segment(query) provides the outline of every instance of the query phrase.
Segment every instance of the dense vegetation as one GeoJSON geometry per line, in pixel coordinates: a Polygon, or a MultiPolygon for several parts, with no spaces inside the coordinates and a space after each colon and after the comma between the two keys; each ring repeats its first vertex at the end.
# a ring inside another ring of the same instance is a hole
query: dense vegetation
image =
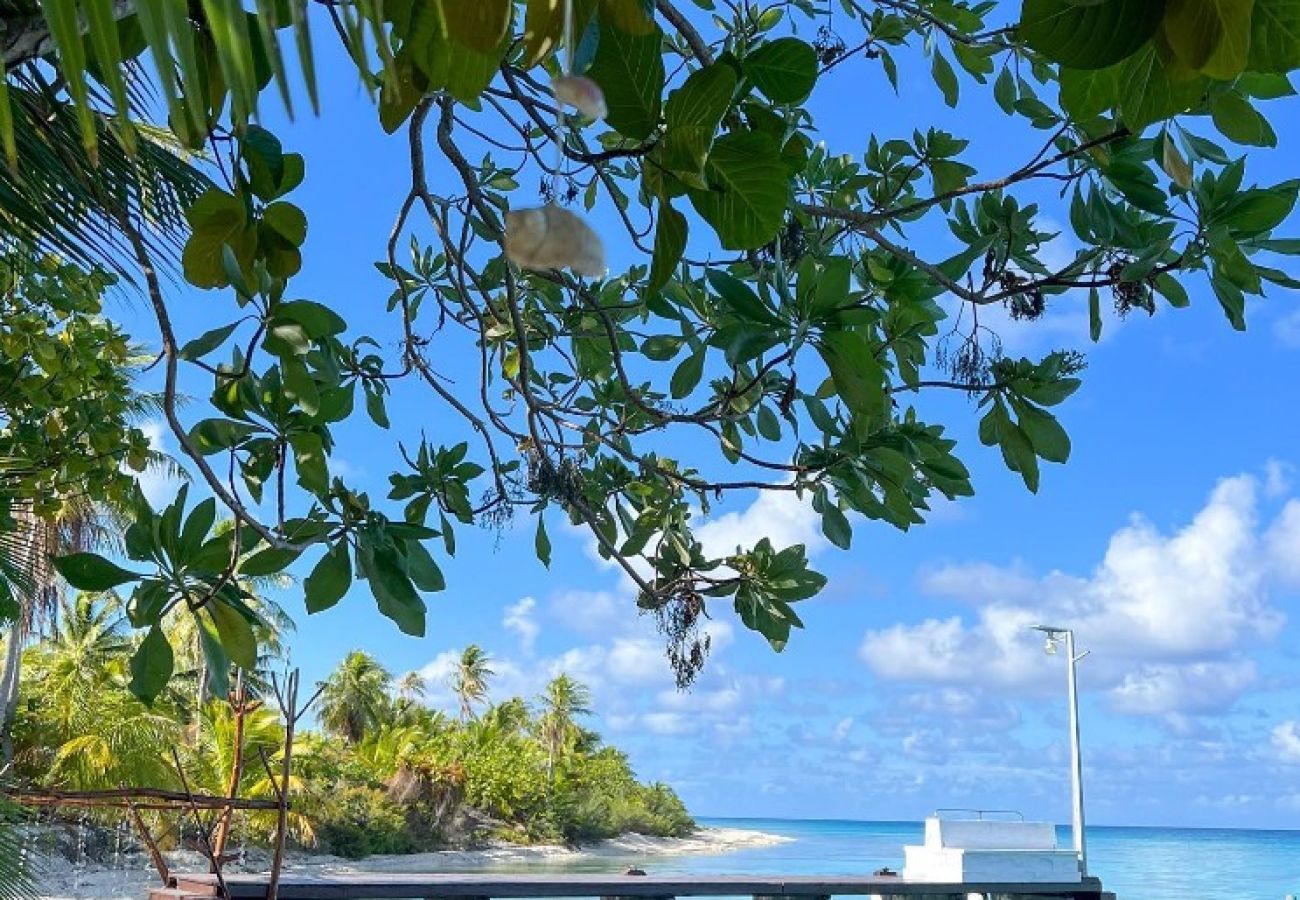
{"type": "MultiPolygon", "coordinates": [[[[526,516],[540,563],[550,565],[550,527],[561,517],[582,527],[637,587],[637,604],[657,617],[679,682],[689,685],[709,653],[700,625],[723,604],[778,651],[802,623],[794,607],[824,586],[801,545],[705,547],[694,528],[719,499],[791,491],[812,505],[830,542],[848,549],[865,519],[904,529],[923,523],[933,501],[975,491],[941,396],[967,395],[979,438],[1031,489],[1073,450],[1059,412],[1082,382],[1082,353],[1009,358],[988,324],[992,308],[1028,323],[1067,303],[1086,308],[1094,341],[1104,328],[1103,306],[1150,316],[1190,304],[1196,286],[1241,330],[1251,298],[1300,285],[1283,267],[1300,243],[1280,232],[1296,205],[1300,181],[1257,185],[1249,158],[1278,143],[1270,119],[1295,114],[1290,73],[1300,66],[1298,0],[477,0],[6,0],[0,17],[0,499],[0,618],[8,650],[0,681],[0,748],[6,761],[22,743],[31,776],[111,782],[118,766],[166,780],[154,742],[179,739],[197,765],[222,725],[231,664],[253,673],[275,646],[274,614],[259,604],[255,581],[298,567],[309,614],[330,609],[359,580],[400,630],[419,636],[460,531],[526,516]],[[268,94],[299,114],[331,115],[315,75],[321,43],[376,100],[375,127],[395,136],[410,164],[392,198],[393,224],[364,254],[388,280],[386,339],[359,332],[344,316],[352,291],[304,299],[294,277],[312,261],[303,186],[328,199],[309,148],[265,128],[268,94]],[[197,488],[156,511],[139,495],[133,475],[152,462],[138,422],[145,409],[165,423],[197,488]],[[393,434],[387,496],[364,492],[333,458],[343,424],[393,434]],[[35,637],[51,632],[64,582],[93,593],[121,589],[121,606],[77,606],[75,645],[113,677],[98,681],[35,637]],[[110,274],[129,279],[145,297],[151,334],[127,335],[100,314],[110,274]],[[824,147],[817,115],[849,91],[872,99],[853,146],[824,147]],[[890,96],[903,79],[927,81],[956,115],[912,128],[890,96]],[[60,689],[114,713],[20,701],[27,658],[60,689]],[[134,339],[147,345],[162,387],[156,398],[133,393],[134,339]],[[419,435],[388,416],[395,402],[424,410],[419,435]],[[197,327],[182,314],[197,290],[214,321],[197,327]],[[982,172],[972,142],[991,134],[999,145],[982,172]],[[627,268],[606,274],[604,241],[617,242],[627,268]],[[1058,223],[1068,222],[1069,258],[1056,259],[1058,223]],[[186,378],[207,395],[184,406],[186,378]],[[596,209],[605,218],[598,236],[583,219],[596,209]]],[[[594,772],[626,768],[574,732],[560,744],[542,719],[499,710],[501,741],[477,742],[491,717],[412,722],[386,704],[350,709],[321,742],[318,777],[353,814],[392,819],[396,778],[436,807],[452,788],[528,833],[575,836],[642,813],[672,823],[653,792],[599,795],[594,772]],[[375,728],[417,730],[380,780],[353,766],[375,728]],[[475,748],[515,742],[512,764],[545,768],[516,783],[475,748]]]]}
{"type": "MultiPolygon", "coordinates": [[[[465,650],[452,683],[461,713],[453,718],[422,704],[426,682],[413,673],[397,681],[372,657],[353,651],[326,680],[316,710],[320,728],[296,737],[290,827],[299,845],[350,857],[379,853],[405,853],[497,839],[518,842],[586,842],[630,832],[669,836],[691,832],[693,822],[669,786],[638,784],[625,756],[580,723],[589,712],[587,688],[566,675],[557,676],[531,704],[521,697],[489,704],[490,661],[477,646],[465,650]]],[[[114,788],[124,784],[181,789],[169,748],[178,747],[186,780],[197,793],[226,794],[237,731],[231,701],[207,692],[198,671],[204,657],[197,649],[178,665],[179,676],[147,707],[127,688],[133,639],[122,603],[115,595],[81,595],[65,601],[50,635],[26,650],[24,687],[15,725],[15,778],[24,783],[62,791],[114,788]]],[[[274,794],[259,756],[277,764],[285,736],[277,711],[256,701],[264,669],[247,676],[253,700],[243,722],[244,769],[238,789],[241,796],[268,799],[274,794]]],[[[237,816],[235,840],[256,843],[268,840],[274,814],[255,812],[237,816]]],[[[158,823],[172,844],[183,836],[183,816],[158,823]]],[[[193,645],[196,635],[170,634],[174,646],[193,645]]]]}

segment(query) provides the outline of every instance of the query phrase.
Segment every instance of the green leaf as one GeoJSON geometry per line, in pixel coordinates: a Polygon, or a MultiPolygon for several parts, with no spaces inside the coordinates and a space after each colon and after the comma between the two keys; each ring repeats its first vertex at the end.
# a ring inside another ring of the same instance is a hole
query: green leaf
{"type": "Polygon", "coordinates": [[[377,389],[372,389],[367,385],[364,389],[365,397],[365,404],[367,413],[374,423],[380,427],[386,429],[390,427],[390,421],[387,415],[383,394],[377,389]]]}
{"type": "Polygon", "coordinates": [[[211,188],[186,210],[186,217],[191,227],[191,234],[182,253],[182,264],[186,280],[200,288],[222,287],[229,283],[223,262],[222,248],[229,244],[242,264],[251,256],[256,236],[249,230],[245,206],[239,199],[221,189],[211,188]]]}
{"type": "Polygon", "coordinates": [[[852,538],[852,530],[848,519],[833,501],[827,500],[823,506],[822,515],[822,527],[823,533],[831,543],[840,548],[846,550],[850,549],[852,538]]]}
{"type": "Polygon", "coordinates": [[[240,565],[239,570],[242,575],[253,577],[267,576],[281,572],[295,560],[300,554],[302,550],[271,547],[267,547],[245,559],[240,565]]]}
{"type": "Polygon", "coordinates": [[[219,633],[222,646],[229,658],[237,665],[247,671],[251,671],[257,668],[257,644],[251,624],[243,614],[225,603],[213,598],[206,606],[219,633]]]}
{"type": "Polygon", "coordinates": [[[1014,406],[1017,412],[1020,428],[1028,438],[1036,454],[1046,460],[1058,463],[1067,463],[1071,450],[1071,443],[1067,433],[1056,418],[1044,410],[1023,402],[1015,402],[1014,406]]]}
{"type": "Polygon", "coordinates": [[[299,483],[308,490],[317,494],[324,494],[328,489],[328,469],[321,439],[316,433],[298,432],[289,436],[289,441],[293,450],[299,483]]]}
{"type": "Polygon", "coordinates": [[[999,429],[999,442],[1006,465],[1012,470],[1020,473],[1028,489],[1035,494],[1038,490],[1040,475],[1036,454],[1028,437],[1022,429],[1008,420],[1007,424],[999,429]]]}
{"type": "Polygon", "coordinates": [[[703,167],[720,123],[731,105],[737,84],[735,69],[724,63],[715,63],[693,72],[682,85],[670,94],[664,108],[666,131],[653,157],[655,163],[672,172],[694,187],[704,188],[703,167]]]}
{"type": "Polygon", "coordinates": [[[662,289],[671,278],[679,263],[685,250],[687,237],[687,220],[684,216],[665,202],[661,202],[658,222],[656,230],[652,261],[646,289],[652,294],[662,289]]]}
{"type": "Polygon", "coordinates": [[[191,429],[189,436],[203,455],[210,455],[239,445],[257,430],[253,425],[225,419],[206,419],[200,421],[191,429]]]}
{"type": "Polygon", "coordinates": [[[286,319],[297,323],[302,326],[309,338],[318,339],[342,333],[348,328],[345,320],[327,306],[313,301],[299,300],[277,304],[274,308],[276,319],[286,319]]]}
{"type": "Polygon", "coordinates": [[[132,694],[146,704],[151,704],[169,681],[173,671],[174,659],[172,648],[159,625],[153,625],[129,661],[131,676],[129,688],[132,694]]]}
{"type": "Polygon", "coordinates": [[[507,35],[511,16],[512,0],[474,0],[470,2],[457,2],[453,1],[442,5],[448,35],[453,42],[481,53],[493,52],[507,35]]]}
{"type": "Polygon", "coordinates": [[[852,331],[832,331],[823,335],[819,347],[822,356],[828,367],[840,397],[855,419],[867,422],[883,409],[885,401],[882,367],[862,334],[852,331]]]}
{"type": "Polygon", "coordinates": [[[1253,72],[1287,73],[1300,67],[1300,0],[1255,0],[1251,20],[1251,34],[1247,68],[1253,72]]]}
{"type": "Polygon", "coordinates": [[[539,514],[537,528],[535,538],[535,552],[538,559],[545,567],[549,569],[551,561],[552,549],[552,545],[546,530],[543,517],[539,514]]]}
{"type": "Polygon", "coordinates": [[[1162,0],[1100,0],[1086,5],[1068,0],[1024,0],[1017,35],[1028,45],[1061,65],[1079,69],[1099,69],[1115,64],[1137,52],[1155,33],[1160,24],[1165,4],[1162,0]]]}
{"type": "Polygon", "coordinates": [[[240,323],[236,322],[206,332],[183,346],[177,357],[182,360],[192,361],[201,358],[218,347],[227,340],[240,323]]]}
{"type": "Polygon", "coordinates": [[[338,603],[346,593],[352,582],[352,573],[348,541],[341,539],[331,545],[304,581],[305,605],[310,615],[332,607],[338,603]]]}
{"type": "Polygon", "coordinates": [[[758,323],[774,325],[780,322],[770,309],[748,285],[719,268],[710,268],[706,274],[707,280],[732,313],[742,319],[758,323]]]}
{"type": "Polygon", "coordinates": [[[296,248],[305,242],[307,230],[307,221],[305,215],[299,207],[287,201],[277,201],[267,206],[262,212],[262,221],[296,248]]]}
{"type": "Polygon", "coordinates": [[[1089,303],[1090,337],[1094,343],[1100,340],[1103,324],[1101,313],[1099,291],[1094,287],[1089,290],[1089,303]]]}
{"type": "Polygon", "coordinates": [[[606,122],[624,136],[636,140],[647,139],[658,127],[665,79],[662,51],[662,35],[657,27],[647,33],[638,35],[622,31],[601,22],[598,50],[587,75],[601,87],[608,109],[606,122]]]}
{"type": "Polygon", "coordinates": [[[688,194],[697,211],[715,230],[725,248],[735,250],[755,249],[769,242],[784,223],[789,196],[790,182],[775,139],[766,133],[752,132],[735,132],[717,140],[705,166],[710,190],[690,189],[688,194]]]}
{"type": "Polygon", "coordinates": [[[1220,80],[1230,80],[1242,72],[1247,63],[1251,34],[1252,10],[1255,0],[1166,0],[1162,28],[1163,41],[1185,67],[1220,80]]]}
{"type": "Polygon", "coordinates": [[[793,37],[783,37],[761,45],[747,54],[741,61],[743,72],[763,94],[775,103],[781,104],[796,103],[807,97],[813,89],[818,76],[818,61],[815,49],[805,42],[793,37]]]}
{"type": "Polygon", "coordinates": [[[641,347],[641,353],[651,360],[663,362],[673,359],[685,344],[685,338],[671,335],[655,335],[645,340],[641,347]]]}
{"type": "Polygon", "coordinates": [[[411,581],[403,561],[393,547],[364,540],[358,548],[357,562],[361,574],[368,581],[381,613],[395,622],[403,633],[421,638],[425,632],[426,607],[411,581]]]}
{"type": "Polygon", "coordinates": [[[1118,72],[1119,106],[1123,123],[1136,134],[1147,126],[1200,106],[1209,82],[1205,77],[1173,77],[1153,47],[1147,47],[1121,65],[1118,72]]]}
{"type": "Polygon", "coordinates": [[[82,552],[51,558],[51,562],[56,571],[74,588],[78,590],[96,592],[109,590],[119,585],[142,578],[142,576],[124,569],[96,554],[82,552]]]}
{"type": "Polygon", "coordinates": [[[670,391],[673,399],[682,399],[688,396],[695,389],[702,377],[706,351],[702,346],[684,359],[675,369],[670,381],[670,391]]]}
{"type": "Polygon", "coordinates": [[[445,590],[446,586],[445,579],[440,569],[425,546],[418,540],[411,540],[406,543],[409,572],[412,581],[419,590],[427,592],[436,592],[445,590]]]}
{"type": "Polygon", "coordinates": [[[1211,116],[1215,126],[1223,135],[1236,143],[1251,146],[1276,146],[1277,138],[1268,121],[1245,99],[1235,93],[1227,92],[1214,95],[1210,103],[1211,116]]]}
{"type": "Polygon", "coordinates": [[[940,89],[943,95],[945,104],[951,108],[956,108],[959,100],[959,84],[955,73],[951,65],[943,55],[936,50],[933,55],[931,71],[934,82],[940,89]]]}

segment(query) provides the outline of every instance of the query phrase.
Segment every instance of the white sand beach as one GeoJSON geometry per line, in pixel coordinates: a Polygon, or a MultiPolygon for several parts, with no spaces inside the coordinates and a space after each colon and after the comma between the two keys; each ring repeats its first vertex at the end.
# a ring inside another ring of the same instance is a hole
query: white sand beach
{"type": "MultiPolygon", "coordinates": [[[[553,846],[521,846],[502,843],[482,849],[445,851],[349,860],[329,855],[294,852],[287,857],[285,871],[304,874],[376,872],[431,872],[547,868],[580,865],[585,861],[619,861],[647,866],[654,857],[682,855],[717,855],[783,843],[791,839],[758,831],[729,828],[701,828],[687,838],[663,838],[632,834],[580,848],[553,846]]],[[[72,862],[60,857],[38,857],[35,861],[41,873],[40,892],[41,900],[144,900],[150,887],[158,885],[158,879],[145,854],[123,853],[114,863],[72,862]]],[[[176,871],[207,871],[202,855],[187,850],[167,854],[168,864],[176,871]]],[[[248,852],[245,864],[229,866],[231,872],[265,872],[269,857],[261,850],[248,852]]]]}

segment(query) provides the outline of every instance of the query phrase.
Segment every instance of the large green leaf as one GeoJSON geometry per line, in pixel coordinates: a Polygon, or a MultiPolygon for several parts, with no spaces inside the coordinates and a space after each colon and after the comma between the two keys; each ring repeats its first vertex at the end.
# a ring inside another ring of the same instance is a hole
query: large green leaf
{"type": "Polygon", "coordinates": [[[1300,0],[1255,0],[1251,21],[1251,33],[1247,68],[1251,71],[1285,73],[1300,67],[1300,0]]]}
{"type": "Polygon", "coordinates": [[[1107,67],[1123,60],[1139,50],[1157,31],[1164,9],[1164,0],[1104,0],[1086,6],[1066,0],[1025,0],[1017,33],[1028,45],[1064,66],[1082,69],[1095,69],[1107,67]]]}
{"type": "Polygon", "coordinates": [[[687,222],[684,216],[665,202],[661,203],[653,251],[653,257],[646,289],[652,293],[661,289],[672,276],[685,250],[687,235],[687,222]]]}
{"type": "Polygon", "coordinates": [[[820,353],[828,367],[841,400],[854,417],[865,424],[881,410],[885,401],[882,368],[865,337],[857,331],[831,331],[823,334],[819,347],[820,353]]]}
{"type": "Polygon", "coordinates": [[[671,93],[664,107],[666,132],[654,155],[654,162],[671,171],[684,181],[698,188],[704,188],[703,167],[721,120],[730,107],[737,84],[737,77],[732,66],[716,63],[693,72],[682,85],[671,93]]]}
{"type": "Polygon", "coordinates": [[[1166,0],[1162,31],[1165,42],[1182,64],[1191,69],[1219,79],[1231,79],[1242,72],[1247,62],[1251,37],[1251,17],[1254,0],[1166,0]]]}
{"type": "Polygon", "coordinates": [[[776,140],[764,132],[739,132],[724,136],[716,142],[706,164],[706,173],[710,188],[706,190],[691,189],[688,194],[697,211],[715,229],[724,248],[736,250],[756,249],[770,241],[784,222],[789,193],[789,182],[776,140]]]}
{"type": "Polygon", "coordinates": [[[1205,77],[1173,78],[1153,47],[1149,46],[1120,65],[1118,78],[1120,114],[1124,124],[1136,134],[1147,126],[1198,107],[1202,101],[1209,82],[1205,77]]]}
{"type": "Polygon", "coordinates": [[[205,288],[225,286],[229,282],[223,261],[223,247],[229,245],[241,263],[246,262],[252,254],[256,239],[255,233],[248,227],[247,213],[243,201],[224,191],[214,188],[204,193],[186,212],[192,231],[183,251],[182,260],[185,277],[193,285],[205,288]]]}
{"type": "Polygon", "coordinates": [[[220,636],[222,646],[228,656],[234,663],[247,671],[255,669],[257,665],[257,644],[251,624],[245,616],[237,610],[223,602],[214,599],[208,603],[207,608],[220,636]]]}
{"type": "Polygon", "coordinates": [[[598,50],[587,74],[602,88],[608,109],[606,122],[626,137],[641,140],[648,138],[659,124],[665,76],[662,54],[662,35],[657,27],[648,33],[639,35],[625,32],[602,22],[600,29],[598,50]]]}
{"type": "Polygon", "coordinates": [[[742,61],[743,71],[759,90],[775,103],[795,103],[802,100],[810,94],[816,82],[818,71],[817,54],[813,47],[798,38],[784,37],[761,45],[746,55],[742,61]]]}
{"type": "Polygon", "coordinates": [[[130,692],[146,704],[151,704],[166,685],[173,672],[174,660],[173,650],[159,625],[154,625],[150,629],[130,660],[130,692]]]}
{"type": "Polygon", "coordinates": [[[125,583],[136,580],[142,576],[124,569],[94,553],[74,553],[59,557],[53,557],[51,561],[56,571],[75,589],[86,591],[106,591],[125,583]]]}
{"type": "Polygon", "coordinates": [[[319,612],[336,605],[346,593],[352,582],[352,573],[348,541],[341,539],[328,549],[304,581],[304,590],[306,607],[309,614],[319,612]]]}

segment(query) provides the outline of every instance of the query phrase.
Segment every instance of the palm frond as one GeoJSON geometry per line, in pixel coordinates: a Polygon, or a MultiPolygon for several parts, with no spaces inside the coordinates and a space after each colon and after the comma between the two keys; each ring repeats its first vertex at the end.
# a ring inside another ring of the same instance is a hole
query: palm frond
{"type": "Polygon", "coordinates": [[[35,875],[25,852],[23,836],[20,830],[21,809],[0,792],[0,900],[33,900],[38,896],[35,875]]]}
{"type": "Polygon", "coordinates": [[[20,166],[16,171],[0,167],[0,223],[8,233],[39,248],[56,252],[83,266],[103,265],[129,280],[135,267],[126,264],[127,249],[119,221],[125,215],[142,231],[151,252],[171,261],[177,257],[185,231],[184,208],[212,184],[179,150],[174,140],[158,129],[136,126],[136,151],[133,157],[124,145],[112,117],[98,112],[94,118],[100,137],[94,160],[82,144],[79,122],[73,108],[56,97],[38,73],[28,67],[11,74],[9,96],[13,114],[13,130],[20,166]]]}

